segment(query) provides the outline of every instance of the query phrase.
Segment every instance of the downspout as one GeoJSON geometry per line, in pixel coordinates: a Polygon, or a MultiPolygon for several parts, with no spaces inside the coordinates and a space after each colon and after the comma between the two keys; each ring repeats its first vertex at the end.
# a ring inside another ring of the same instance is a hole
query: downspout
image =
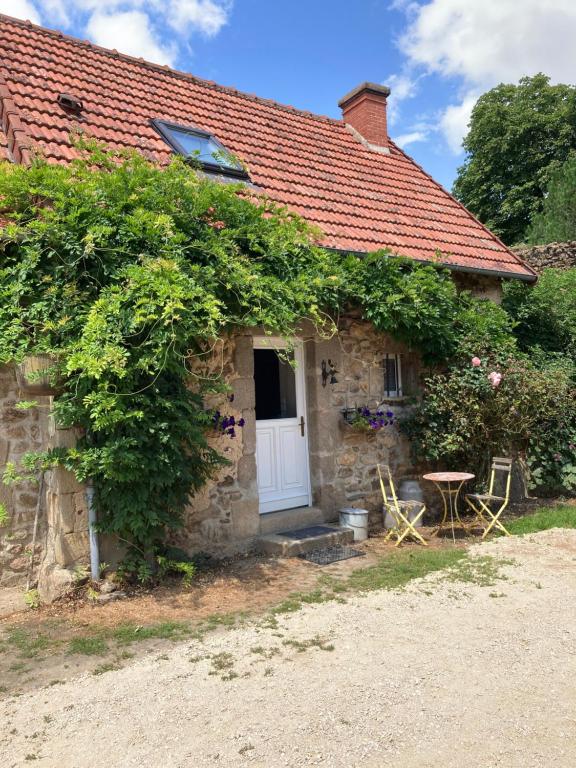
{"type": "Polygon", "coordinates": [[[89,480],[86,487],[86,494],[88,513],[89,534],[90,556],[91,577],[93,581],[99,580],[100,574],[100,563],[98,539],[96,527],[97,518],[94,503],[94,488],[91,480],[89,480]]]}

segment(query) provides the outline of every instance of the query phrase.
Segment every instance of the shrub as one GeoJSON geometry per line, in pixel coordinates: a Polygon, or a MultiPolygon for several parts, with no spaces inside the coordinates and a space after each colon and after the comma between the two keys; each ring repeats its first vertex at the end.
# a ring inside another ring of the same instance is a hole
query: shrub
{"type": "Polygon", "coordinates": [[[445,372],[436,374],[426,379],[424,398],[414,415],[402,424],[402,428],[411,438],[415,456],[441,464],[474,471],[479,478],[486,478],[491,457],[495,455],[508,455],[528,452],[535,479],[550,474],[549,458],[562,432],[565,417],[576,414],[576,398],[568,367],[560,365],[538,368],[528,358],[516,357],[502,363],[488,359],[475,358],[462,365],[455,365],[445,372]]]}

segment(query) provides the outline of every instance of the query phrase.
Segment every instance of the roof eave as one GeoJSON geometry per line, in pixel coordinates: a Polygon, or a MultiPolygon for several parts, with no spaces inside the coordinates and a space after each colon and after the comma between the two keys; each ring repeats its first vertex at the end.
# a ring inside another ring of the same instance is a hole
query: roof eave
{"type": "MultiPolygon", "coordinates": [[[[501,270],[485,269],[454,264],[446,262],[437,261],[433,261],[411,257],[404,257],[400,254],[391,253],[390,255],[400,258],[405,258],[411,261],[447,269],[451,271],[507,279],[515,279],[530,283],[535,283],[539,277],[535,273],[531,274],[527,273],[523,274],[501,270]]],[[[325,246],[325,249],[336,253],[351,254],[362,257],[368,255],[368,251],[356,251],[325,246]]]]}

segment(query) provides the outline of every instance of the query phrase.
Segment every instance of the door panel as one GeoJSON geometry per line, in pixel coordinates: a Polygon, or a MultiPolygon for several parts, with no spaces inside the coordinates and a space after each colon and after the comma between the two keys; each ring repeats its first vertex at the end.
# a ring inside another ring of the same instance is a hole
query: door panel
{"type": "Polygon", "coordinates": [[[302,434],[301,420],[305,415],[305,396],[302,345],[297,345],[293,354],[294,366],[284,359],[289,353],[283,353],[279,356],[276,349],[281,348],[282,341],[278,339],[255,339],[256,441],[256,453],[260,507],[262,513],[310,505],[310,491],[307,440],[306,433],[302,434]]]}

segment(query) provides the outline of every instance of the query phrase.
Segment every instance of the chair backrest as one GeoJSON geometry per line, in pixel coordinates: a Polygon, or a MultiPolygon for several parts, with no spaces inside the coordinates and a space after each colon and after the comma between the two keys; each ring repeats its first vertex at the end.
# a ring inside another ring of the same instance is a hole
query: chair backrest
{"type": "Polygon", "coordinates": [[[490,482],[489,489],[489,493],[493,494],[496,475],[498,472],[504,473],[505,481],[505,497],[508,501],[511,481],[512,463],[512,459],[499,457],[493,457],[492,461],[490,482]]]}
{"type": "Polygon", "coordinates": [[[385,506],[395,505],[393,506],[398,508],[397,496],[391,472],[389,465],[385,464],[381,465],[377,463],[377,470],[379,478],[381,490],[385,506]],[[386,490],[386,482],[387,480],[390,494],[390,499],[386,490]],[[384,472],[385,479],[381,476],[384,472]]]}

